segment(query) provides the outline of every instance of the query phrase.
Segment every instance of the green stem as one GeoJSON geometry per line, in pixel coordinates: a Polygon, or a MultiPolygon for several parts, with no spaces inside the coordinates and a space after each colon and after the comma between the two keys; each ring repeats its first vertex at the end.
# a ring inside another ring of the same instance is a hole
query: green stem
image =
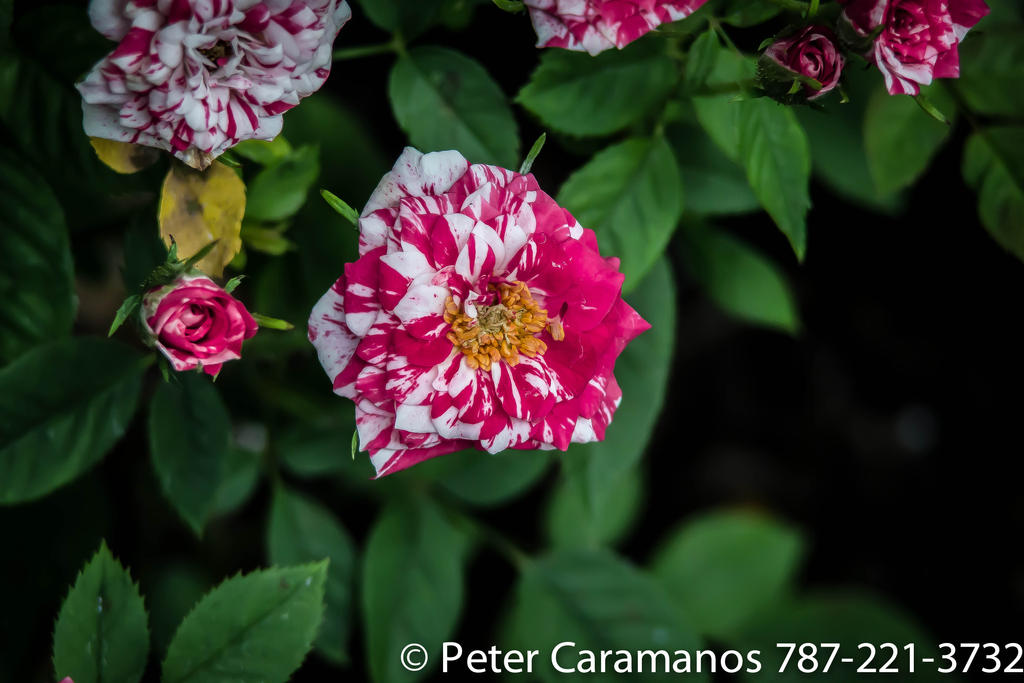
{"type": "MultiPolygon", "coordinates": [[[[744,61],[748,58],[738,47],[733,41],[717,18],[709,18],[709,23],[712,28],[729,48],[739,57],[744,61]]],[[[720,86],[711,86],[711,90],[724,87],[726,89],[720,93],[710,93],[713,94],[723,94],[731,92],[745,93],[752,87],[756,85],[756,82],[748,79],[740,79],[731,84],[720,86]]]]}
{"type": "Polygon", "coordinates": [[[532,561],[530,556],[502,533],[496,529],[472,517],[453,507],[449,506],[448,511],[453,521],[463,526],[465,530],[504,557],[521,572],[532,561]]]}
{"type": "Polygon", "coordinates": [[[741,51],[728,34],[717,18],[709,18],[709,23],[713,29],[732,51],[741,58],[745,59],[746,55],[741,51]]]}
{"type": "Polygon", "coordinates": [[[360,46],[339,49],[333,52],[333,61],[339,61],[355,59],[382,54],[399,52],[399,44],[397,40],[393,40],[386,43],[360,46]]]}

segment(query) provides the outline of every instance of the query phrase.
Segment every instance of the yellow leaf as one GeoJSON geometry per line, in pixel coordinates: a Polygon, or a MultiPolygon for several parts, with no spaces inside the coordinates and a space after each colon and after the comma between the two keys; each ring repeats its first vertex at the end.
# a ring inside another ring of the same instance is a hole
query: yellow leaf
{"type": "Polygon", "coordinates": [[[224,268],[240,250],[242,245],[240,233],[245,206],[245,185],[234,171],[221,163],[216,162],[204,171],[197,171],[178,163],[174,163],[163,184],[159,209],[159,222],[161,237],[169,247],[172,236],[178,247],[178,258],[185,260],[214,240],[219,240],[213,250],[199,262],[198,267],[209,276],[220,277],[224,268]]]}
{"type": "Polygon", "coordinates": [[[99,159],[109,167],[118,173],[125,174],[131,174],[150,166],[159,159],[160,151],[154,148],[101,138],[90,137],[90,142],[99,159]]]}

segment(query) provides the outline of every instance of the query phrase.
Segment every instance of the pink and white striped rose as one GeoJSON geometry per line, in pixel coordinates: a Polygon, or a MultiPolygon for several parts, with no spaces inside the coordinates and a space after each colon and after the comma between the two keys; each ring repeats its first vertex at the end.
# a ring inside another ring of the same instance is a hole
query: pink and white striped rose
{"type": "Polygon", "coordinates": [[[538,47],[557,47],[587,52],[593,55],[614,47],[620,49],[662,24],[683,19],[701,7],[707,0],[524,0],[538,36],[538,47]]]}
{"type": "Polygon", "coordinates": [[[256,334],[258,325],[243,304],[215,282],[204,276],[186,275],[167,285],[149,290],[143,297],[140,314],[147,342],[161,352],[170,362],[176,372],[199,369],[212,376],[216,376],[224,363],[241,358],[242,342],[256,334]]]}
{"type": "Polygon", "coordinates": [[[408,147],[374,192],[360,217],[359,257],[317,303],[309,319],[309,336],[337,394],[354,400],[360,449],[368,451],[378,475],[393,473],[429,458],[472,447],[493,453],[507,449],[565,449],[571,444],[601,440],[623,395],[613,375],[615,361],[627,343],[650,326],[622,300],[618,258],[601,258],[593,231],[584,228],[539,187],[534,177],[487,165],[470,163],[456,151],[425,154],[408,147]]]}
{"type": "MultiPolygon", "coordinates": [[[[782,70],[773,76],[777,78],[782,74],[791,74],[796,77],[812,78],[822,86],[817,89],[806,83],[801,90],[802,98],[812,101],[822,97],[838,87],[842,74],[845,61],[836,43],[836,37],[830,28],[819,25],[809,25],[791,35],[781,38],[770,45],[763,54],[763,59],[768,59],[782,70]]],[[[780,79],[787,95],[791,98],[793,94],[790,89],[793,79],[788,77],[780,79]]]]}
{"type": "Polygon", "coordinates": [[[885,79],[889,94],[919,95],[921,86],[928,85],[936,78],[958,78],[960,73],[958,46],[971,28],[990,11],[984,0],[839,0],[844,6],[843,17],[859,35],[868,36],[882,27],[867,56],[877,67],[885,79]]]}
{"type": "Polygon", "coordinates": [[[84,126],[87,135],[166,149],[191,166],[202,170],[228,148],[245,139],[273,139],[282,129],[282,114],[321,87],[330,72],[333,41],[351,13],[345,0],[92,0],[88,11],[95,29],[119,44],[77,86],[83,98],[84,126]]]}

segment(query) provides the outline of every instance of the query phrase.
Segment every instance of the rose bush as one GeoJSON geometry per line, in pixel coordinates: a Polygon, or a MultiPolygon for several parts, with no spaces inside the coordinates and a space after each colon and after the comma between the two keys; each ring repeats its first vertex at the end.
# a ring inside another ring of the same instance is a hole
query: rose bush
{"type": "Polygon", "coordinates": [[[487,165],[471,164],[455,151],[425,154],[408,147],[374,192],[360,218],[359,257],[312,309],[308,334],[337,393],[355,401],[360,448],[369,452],[378,475],[396,472],[429,458],[474,446],[492,453],[507,449],[566,449],[570,444],[601,440],[622,395],[612,373],[616,359],[628,342],[649,326],[619,297],[623,280],[618,259],[600,257],[595,236],[540,189],[534,177],[487,165]]]}
{"type": "Polygon", "coordinates": [[[990,11],[984,0],[839,0],[844,7],[842,20],[847,22],[859,35],[868,36],[878,32],[866,56],[883,74],[889,94],[918,95],[922,85],[928,85],[936,78],[958,78],[960,72],[958,46],[970,29],[990,11]]]}
{"type": "Polygon", "coordinates": [[[95,29],[120,44],[77,85],[83,97],[84,129],[89,136],[141,144],[167,150],[193,167],[201,169],[226,150],[244,139],[273,139],[281,132],[283,113],[320,88],[330,72],[333,41],[341,27],[352,15],[345,0],[304,0],[290,3],[248,0],[99,0],[90,3],[89,14],[95,29]]]}
{"type": "Polygon", "coordinates": [[[180,277],[170,284],[150,290],[143,296],[140,314],[144,330],[149,342],[167,358],[176,371],[185,371],[200,368],[209,375],[216,376],[224,362],[241,358],[242,341],[255,335],[258,328],[256,323],[243,304],[210,279],[203,276],[188,275],[180,277]]]}
{"type": "Polygon", "coordinates": [[[826,95],[838,86],[843,72],[845,61],[837,46],[835,34],[828,28],[820,25],[810,25],[790,36],[779,39],[770,45],[762,55],[762,72],[766,60],[770,61],[771,65],[778,68],[767,80],[780,82],[786,89],[791,84],[794,78],[802,77],[815,80],[822,85],[819,89],[806,82],[802,89],[803,97],[810,101],[826,95]]]}
{"type": "Polygon", "coordinates": [[[683,19],[701,7],[708,0],[524,0],[538,36],[538,47],[557,47],[587,52],[593,55],[614,47],[620,49],[662,24],[683,19]]]}

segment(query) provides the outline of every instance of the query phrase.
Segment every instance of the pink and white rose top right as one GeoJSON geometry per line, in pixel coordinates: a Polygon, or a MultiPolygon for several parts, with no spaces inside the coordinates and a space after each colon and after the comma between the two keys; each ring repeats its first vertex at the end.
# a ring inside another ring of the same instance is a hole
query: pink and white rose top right
{"type": "Polygon", "coordinates": [[[538,36],[538,47],[556,47],[596,54],[612,48],[622,48],[662,24],[687,18],[708,0],[524,0],[538,36]]]}
{"type": "Polygon", "coordinates": [[[899,94],[918,95],[921,87],[931,84],[934,78],[958,78],[960,72],[958,46],[972,27],[990,11],[984,0],[839,0],[844,6],[844,17],[856,31],[865,36],[884,26],[867,56],[882,73],[889,93],[895,95],[899,94]]]}
{"type": "Polygon", "coordinates": [[[312,309],[308,333],[336,393],[354,400],[360,449],[368,451],[378,475],[390,474],[436,456],[473,447],[493,453],[507,449],[566,449],[571,444],[601,440],[623,396],[613,374],[616,359],[629,342],[650,326],[620,297],[623,280],[618,259],[601,257],[595,235],[539,188],[535,177],[484,164],[471,164],[455,150],[425,154],[408,147],[374,192],[360,218],[359,260],[345,265],[343,274],[312,309]]]}

